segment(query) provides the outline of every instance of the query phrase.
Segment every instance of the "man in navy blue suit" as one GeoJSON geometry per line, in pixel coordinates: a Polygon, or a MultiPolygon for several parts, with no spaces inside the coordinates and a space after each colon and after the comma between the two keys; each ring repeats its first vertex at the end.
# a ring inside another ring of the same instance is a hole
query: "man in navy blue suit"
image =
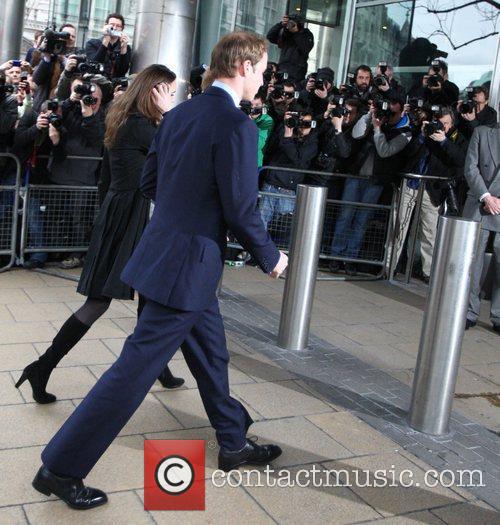
{"type": "Polygon", "coordinates": [[[140,405],[153,383],[179,346],[197,383],[203,403],[219,444],[219,468],[227,471],[245,464],[267,464],[282,453],[277,445],[258,445],[245,437],[253,421],[242,404],[230,396],[228,380],[228,353],[215,290],[222,274],[227,229],[231,230],[259,264],[263,271],[277,279],[287,266],[287,257],[277,249],[264,228],[257,206],[257,152],[258,134],[255,123],[238,108],[241,98],[251,100],[262,83],[262,76],[267,64],[265,39],[249,33],[237,32],[224,36],[214,48],[209,73],[212,85],[201,95],[179,105],[164,117],[147,158],[141,182],[142,191],[156,202],[154,214],[121,278],[145,297],[147,301],[133,334],[127,338],[120,357],[103,375],[41,453],[43,464],[33,481],[33,486],[45,495],[55,494],[73,508],[86,509],[106,503],[107,497],[103,491],[83,485],[83,480],[140,405]]]}

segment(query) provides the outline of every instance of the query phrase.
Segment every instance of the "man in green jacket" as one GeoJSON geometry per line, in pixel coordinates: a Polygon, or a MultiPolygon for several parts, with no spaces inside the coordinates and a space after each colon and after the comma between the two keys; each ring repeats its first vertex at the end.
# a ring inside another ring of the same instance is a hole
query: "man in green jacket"
{"type": "Polygon", "coordinates": [[[257,125],[259,134],[258,141],[258,168],[262,167],[265,149],[268,138],[272,131],[274,126],[274,122],[272,118],[263,111],[265,101],[262,94],[258,93],[252,101],[252,110],[250,116],[257,125]]]}

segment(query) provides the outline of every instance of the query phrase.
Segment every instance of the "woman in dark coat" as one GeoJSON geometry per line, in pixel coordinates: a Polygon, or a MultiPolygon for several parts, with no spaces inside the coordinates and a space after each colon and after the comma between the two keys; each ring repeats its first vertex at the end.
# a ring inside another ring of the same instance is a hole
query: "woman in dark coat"
{"type": "MultiPolygon", "coordinates": [[[[135,291],[120,280],[120,274],[139,241],[148,219],[150,203],[139,190],[140,177],[149,147],[162,116],[171,108],[176,87],[175,74],[163,65],[151,65],[138,74],[125,93],[113,102],[106,117],[105,152],[99,188],[101,207],[93,229],[92,236],[77,291],[87,297],[85,304],[64,323],[48,349],[39,359],[26,367],[15,387],[19,387],[27,379],[31,384],[35,401],[43,404],[54,402],[57,398],[45,390],[51,373],[58,363],[82,338],[96,320],[100,318],[109,307],[112,299],[133,300],[135,291]]],[[[183,384],[185,380],[173,377],[167,366],[158,379],[165,388],[176,388],[183,384]]],[[[144,302],[139,295],[138,315],[140,315],[144,302]]]]}

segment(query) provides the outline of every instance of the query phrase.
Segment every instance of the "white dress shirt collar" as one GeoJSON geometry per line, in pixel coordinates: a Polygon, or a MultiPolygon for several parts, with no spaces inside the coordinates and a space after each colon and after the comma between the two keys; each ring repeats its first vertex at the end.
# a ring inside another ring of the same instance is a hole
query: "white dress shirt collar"
{"type": "Polygon", "coordinates": [[[221,81],[217,80],[215,80],[212,84],[213,87],[216,87],[221,89],[227,92],[231,97],[236,107],[239,107],[241,99],[233,89],[225,83],[221,81]]]}

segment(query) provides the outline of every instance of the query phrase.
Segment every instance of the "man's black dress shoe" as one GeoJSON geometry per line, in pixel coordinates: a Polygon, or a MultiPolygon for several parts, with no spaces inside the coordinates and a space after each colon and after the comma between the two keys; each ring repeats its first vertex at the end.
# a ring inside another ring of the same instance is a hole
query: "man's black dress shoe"
{"type": "Polygon", "coordinates": [[[101,490],[85,486],[82,480],[77,478],[58,476],[42,465],[32,483],[34,488],[48,497],[53,493],[74,509],[82,510],[89,509],[102,505],[108,501],[107,495],[101,490]]]}
{"type": "Polygon", "coordinates": [[[282,450],[279,446],[271,444],[265,445],[259,445],[248,439],[242,450],[234,452],[220,449],[218,459],[218,468],[226,472],[228,472],[241,466],[247,464],[261,465],[269,463],[278,457],[282,454],[282,450]]]}
{"type": "Polygon", "coordinates": [[[477,322],[467,319],[466,320],[465,330],[469,330],[471,328],[476,326],[477,322]]]}

